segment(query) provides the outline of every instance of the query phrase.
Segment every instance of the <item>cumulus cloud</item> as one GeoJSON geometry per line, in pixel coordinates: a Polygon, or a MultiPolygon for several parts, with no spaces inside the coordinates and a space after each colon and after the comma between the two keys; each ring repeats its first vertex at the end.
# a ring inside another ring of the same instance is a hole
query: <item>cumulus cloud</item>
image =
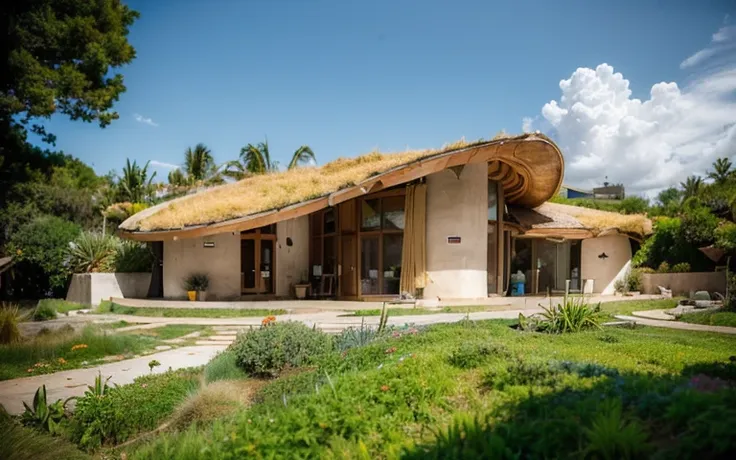
{"type": "Polygon", "coordinates": [[[150,165],[157,167],[173,170],[178,169],[182,166],[179,165],[163,162],[156,160],[150,160],[150,165]]]}
{"type": "Polygon", "coordinates": [[[150,118],[148,118],[136,113],[134,116],[135,120],[140,123],[146,124],[150,126],[151,126],[155,127],[160,126],[150,118]]]}
{"type": "MultiPolygon", "coordinates": [[[[630,192],[650,194],[684,180],[688,175],[705,172],[716,158],[736,156],[736,60],[731,60],[732,64],[697,77],[683,89],[673,82],[659,82],[651,88],[649,98],[643,101],[632,97],[629,81],[607,64],[601,64],[594,69],[578,68],[569,78],[560,82],[561,97],[544,105],[541,111],[542,117],[537,128],[547,132],[554,137],[563,151],[566,161],[566,183],[590,187],[600,184],[605,180],[624,183],[630,192]]],[[[722,29],[713,36],[721,43],[725,33],[722,29]]],[[[732,45],[736,35],[726,36],[727,45],[732,45]]],[[[524,119],[524,128],[534,128],[524,119]]]]}

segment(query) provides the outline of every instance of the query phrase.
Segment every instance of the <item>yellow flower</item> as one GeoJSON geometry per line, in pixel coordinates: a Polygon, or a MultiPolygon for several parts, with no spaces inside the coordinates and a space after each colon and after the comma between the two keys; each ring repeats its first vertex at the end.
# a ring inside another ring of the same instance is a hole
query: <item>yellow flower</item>
{"type": "Polygon", "coordinates": [[[63,365],[67,363],[67,362],[63,357],[59,357],[61,358],[58,358],[58,362],[63,365]]]}
{"type": "Polygon", "coordinates": [[[77,344],[73,346],[72,345],[71,351],[76,351],[76,350],[88,348],[88,345],[86,344],[77,344]]]}
{"type": "Polygon", "coordinates": [[[16,253],[19,257],[20,256],[22,255],[22,251],[21,249],[17,249],[16,253]]]}

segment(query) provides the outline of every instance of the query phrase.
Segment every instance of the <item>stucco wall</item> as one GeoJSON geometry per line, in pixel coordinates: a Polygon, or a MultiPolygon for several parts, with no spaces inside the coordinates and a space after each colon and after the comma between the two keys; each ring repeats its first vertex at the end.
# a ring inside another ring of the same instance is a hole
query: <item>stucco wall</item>
{"type": "Polygon", "coordinates": [[[424,299],[487,298],[487,196],[488,178],[487,163],[466,165],[458,179],[453,171],[447,170],[427,176],[427,239],[426,243],[428,282],[424,292],[424,299]],[[448,244],[447,236],[461,236],[461,244],[448,244]]]}
{"type": "Polygon", "coordinates": [[[66,297],[67,301],[86,304],[97,305],[103,300],[108,300],[112,297],[125,298],[145,298],[148,292],[152,273],[86,273],[73,275],[66,297]]]}
{"type": "Polygon", "coordinates": [[[221,299],[235,299],[240,297],[241,287],[240,234],[225,233],[201,238],[191,238],[164,242],[163,282],[165,298],[187,298],[183,285],[184,278],[193,273],[205,273],[209,275],[210,281],[208,292],[208,299],[214,300],[221,299]],[[205,241],[215,243],[215,247],[206,249],[203,245],[205,241]]]}
{"type": "Polygon", "coordinates": [[[309,216],[305,216],[277,223],[276,274],[276,295],[281,296],[293,296],[292,286],[300,281],[302,274],[307,272],[309,267],[309,216]],[[292,246],[287,246],[287,238],[291,238],[292,246]]]}
{"type": "Polygon", "coordinates": [[[602,237],[582,240],[581,255],[581,277],[586,280],[594,280],[593,292],[608,295],[614,294],[614,284],[616,279],[623,278],[630,266],[632,254],[629,239],[623,235],[611,235],[602,237]],[[598,257],[605,252],[607,258],[598,257]]]}
{"type": "Polygon", "coordinates": [[[718,292],[725,295],[726,285],[726,280],[725,271],[721,272],[703,272],[681,273],[655,273],[642,275],[642,292],[646,294],[661,294],[657,286],[661,286],[672,290],[674,295],[688,295],[692,291],[698,291],[702,290],[712,292],[718,292]]]}

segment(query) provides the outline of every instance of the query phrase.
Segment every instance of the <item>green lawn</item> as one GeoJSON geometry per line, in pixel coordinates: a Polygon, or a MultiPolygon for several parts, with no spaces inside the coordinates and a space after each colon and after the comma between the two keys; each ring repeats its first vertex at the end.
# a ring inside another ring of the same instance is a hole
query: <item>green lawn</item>
{"type": "MultiPolygon", "coordinates": [[[[449,306],[437,309],[413,308],[387,308],[387,312],[388,316],[428,315],[446,313],[462,313],[486,311],[492,308],[485,306],[449,306]]],[[[381,316],[381,309],[365,309],[352,312],[341,316],[381,316]]]]}
{"type": "Polygon", "coordinates": [[[613,316],[618,314],[623,315],[631,315],[632,312],[637,311],[664,309],[669,309],[673,308],[677,305],[678,299],[663,299],[661,300],[638,300],[624,301],[606,302],[600,304],[601,312],[608,317],[613,318],[613,316]]]}
{"type": "Polygon", "coordinates": [[[731,432],[736,419],[736,389],[723,382],[736,383],[736,365],[728,360],[736,349],[736,336],[641,327],[634,329],[616,328],[562,335],[523,332],[510,328],[510,320],[471,323],[439,325],[386,338],[341,354],[334,352],[318,360],[315,365],[272,381],[260,390],[253,405],[221,420],[158,434],[145,443],[125,449],[128,459],[201,458],[206,450],[208,458],[394,458],[417,459],[448,458],[732,458],[736,451],[736,441],[731,432]]]}
{"type": "Polygon", "coordinates": [[[286,310],[280,309],[268,310],[270,309],[231,309],[185,308],[134,307],[124,306],[107,301],[100,304],[94,313],[111,313],[124,315],[128,315],[152,317],[185,317],[190,318],[194,317],[211,318],[255,317],[265,317],[271,315],[281,315],[287,313],[286,310]]]}
{"type": "Polygon", "coordinates": [[[732,311],[721,311],[717,312],[709,311],[704,311],[702,312],[695,312],[682,315],[678,320],[681,321],[697,324],[721,326],[736,327],[736,312],[732,311]]]}
{"type": "Polygon", "coordinates": [[[157,338],[138,335],[116,334],[91,325],[84,328],[81,332],[65,329],[47,333],[17,344],[0,345],[0,380],[44,374],[81,367],[98,363],[101,358],[112,355],[132,356],[150,350],[162,343],[157,338]]]}
{"type": "Polygon", "coordinates": [[[207,326],[175,324],[170,324],[164,326],[151,329],[142,329],[129,331],[127,334],[134,334],[155,337],[162,340],[167,340],[177,338],[198,331],[202,332],[210,328],[207,326]]]}
{"type": "Polygon", "coordinates": [[[66,315],[68,312],[73,310],[88,309],[92,308],[91,305],[69,302],[63,299],[43,299],[39,301],[39,305],[44,305],[48,306],[52,308],[60,315],[66,315]]]}

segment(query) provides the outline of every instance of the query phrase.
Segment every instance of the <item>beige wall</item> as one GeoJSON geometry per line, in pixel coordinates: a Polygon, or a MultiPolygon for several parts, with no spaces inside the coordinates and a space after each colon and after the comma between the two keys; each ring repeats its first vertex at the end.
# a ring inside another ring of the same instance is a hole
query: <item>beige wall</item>
{"type": "Polygon", "coordinates": [[[241,285],[240,234],[226,233],[200,238],[183,239],[164,242],[163,283],[165,298],[186,298],[186,293],[183,287],[184,278],[192,273],[207,273],[210,278],[210,285],[208,291],[208,299],[214,300],[221,299],[235,299],[240,297],[241,285]],[[216,243],[214,248],[203,248],[204,241],[216,243]]]}
{"type": "Polygon", "coordinates": [[[611,235],[602,237],[582,240],[581,269],[581,277],[586,280],[594,280],[593,292],[607,295],[614,294],[614,284],[616,279],[623,278],[630,266],[632,254],[629,238],[623,235],[611,235]],[[608,257],[604,259],[598,257],[604,252],[608,257]]]}
{"type": "Polygon", "coordinates": [[[281,296],[293,296],[292,286],[300,281],[302,274],[307,272],[309,267],[309,216],[304,216],[297,218],[277,223],[276,272],[276,295],[281,296]],[[292,246],[287,246],[287,238],[291,238],[292,246]]]}
{"type": "Polygon", "coordinates": [[[701,291],[718,292],[725,295],[726,285],[726,278],[725,271],[720,272],[703,272],[681,273],[655,273],[642,275],[642,292],[646,294],[661,294],[657,286],[661,286],[672,290],[673,295],[688,295],[692,291],[701,291]]]}
{"type": "Polygon", "coordinates": [[[487,196],[488,178],[487,163],[466,165],[458,179],[453,171],[447,170],[427,176],[427,262],[428,282],[424,292],[424,299],[487,298],[487,196]],[[458,236],[462,238],[461,244],[451,245],[447,243],[447,236],[458,236]]]}

